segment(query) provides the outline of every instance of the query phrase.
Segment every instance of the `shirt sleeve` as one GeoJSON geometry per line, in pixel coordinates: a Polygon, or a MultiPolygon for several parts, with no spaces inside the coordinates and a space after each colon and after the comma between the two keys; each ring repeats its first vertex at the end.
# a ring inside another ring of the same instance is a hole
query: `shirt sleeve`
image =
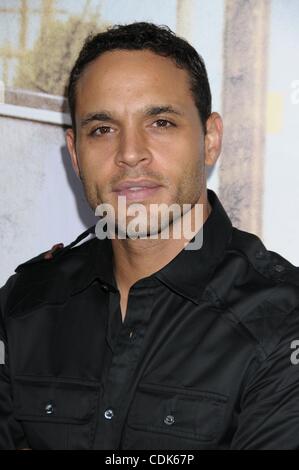
{"type": "Polygon", "coordinates": [[[282,328],[283,332],[281,339],[273,351],[263,362],[246,385],[241,401],[240,411],[238,419],[238,426],[231,445],[231,449],[272,450],[292,450],[299,449],[299,312],[297,308],[287,316],[282,328]]]}
{"type": "Polygon", "coordinates": [[[9,354],[7,338],[5,327],[2,298],[3,296],[3,286],[0,290],[0,450],[12,450],[29,448],[28,442],[26,440],[21,424],[15,420],[13,412],[13,401],[10,377],[9,362],[9,354]]]}

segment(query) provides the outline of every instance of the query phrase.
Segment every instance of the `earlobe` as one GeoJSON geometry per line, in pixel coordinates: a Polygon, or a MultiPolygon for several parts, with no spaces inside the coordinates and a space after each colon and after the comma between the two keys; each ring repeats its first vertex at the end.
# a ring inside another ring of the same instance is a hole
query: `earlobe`
{"type": "Polygon", "coordinates": [[[221,117],[217,112],[213,112],[208,119],[206,123],[205,148],[205,164],[208,166],[213,166],[216,162],[220,154],[222,145],[223,127],[223,123],[221,117]]]}
{"type": "Polygon", "coordinates": [[[66,142],[73,168],[78,178],[80,178],[80,172],[77,155],[75,142],[75,138],[74,131],[70,128],[68,129],[67,129],[65,137],[66,137],[66,142]]]}

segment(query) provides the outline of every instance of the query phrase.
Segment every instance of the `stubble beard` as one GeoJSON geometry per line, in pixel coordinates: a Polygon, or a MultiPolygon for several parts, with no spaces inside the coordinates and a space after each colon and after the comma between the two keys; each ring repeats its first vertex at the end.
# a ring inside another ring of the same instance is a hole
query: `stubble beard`
{"type": "MultiPolygon", "coordinates": [[[[172,210],[169,213],[169,217],[164,217],[159,216],[158,228],[154,232],[150,227],[150,217],[147,210],[147,217],[143,228],[138,230],[139,237],[146,238],[155,234],[160,236],[163,231],[168,229],[170,234],[174,223],[186,212],[184,205],[190,205],[191,210],[199,200],[202,194],[203,186],[203,180],[200,172],[194,177],[186,178],[169,203],[168,206],[175,204],[180,207],[180,217],[174,219],[172,210]]],[[[89,205],[94,212],[100,204],[109,203],[108,201],[104,201],[100,194],[99,188],[93,188],[87,183],[86,179],[82,173],[80,173],[80,177],[83,187],[86,199],[89,205]]],[[[125,225],[119,223],[118,210],[114,206],[115,216],[115,233],[124,235],[128,238],[132,238],[127,229],[128,224],[134,216],[127,216],[125,225]]],[[[156,204],[163,204],[163,202],[159,202],[156,204]]]]}

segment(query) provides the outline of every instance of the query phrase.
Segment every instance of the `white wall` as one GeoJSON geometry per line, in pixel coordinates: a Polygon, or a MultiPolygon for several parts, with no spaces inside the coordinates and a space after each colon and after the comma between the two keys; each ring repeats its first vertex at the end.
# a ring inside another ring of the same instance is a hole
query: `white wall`
{"type": "Polygon", "coordinates": [[[96,220],[91,210],[85,201],[81,185],[74,173],[65,147],[64,132],[62,126],[21,119],[17,119],[0,116],[0,178],[1,182],[0,207],[0,249],[1,253],[0,278],[1,286],[18,264],[52,247],[54,243],[62,242],[66,244],[70,242],[85,228],[93,224],[96,220]]]}

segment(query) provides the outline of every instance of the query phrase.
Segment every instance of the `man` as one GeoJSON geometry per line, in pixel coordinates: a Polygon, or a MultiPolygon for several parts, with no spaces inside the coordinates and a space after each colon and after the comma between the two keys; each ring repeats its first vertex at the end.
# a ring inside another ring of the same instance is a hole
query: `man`
{"type": "Polygon", "coordinates": [[[222,123],[219,113],[211,113],[211,95],[204,63],[193,47],[167,29],[146,22],[114,27],[87,40],[71,73],[68,91],[73,126],[65,135],[74,170],[82,181],[89,204],[95,210],[103,204],[114,209],[116,237],[108,236],[110,219],[106,222],[107,237],[96,236],[75,247],[88,234],[97,232],[98,225],[88,230],[67,247],[54,249],[20,265],[1,291],[1,338],[5,345],[5,363],[1,368],[0,395],[0,448],[72,449],[294,449],[299,447],[299,370],[297,354],[299,335],[299,307],[298,270],[277,254],[267,251],[257,236],[234,229],[217,196],[206,188],[206,168],[215,163],[221,151],[222,123]],[[139,220],[139,236],[133,238],[129,225],[133,215],[128,211],[134,203],[141,203],[147,216],[154,204],[177,205],[182,209],[180,215],[167,218],[162,211],[156,230],[152,230],[151,219],[143,215],[139,220]],[[195,228],[195,236],[174,237],[174,230],[187,215],[195,228]],[[117,206],[122,195],[125,199],[124,211],[117,206]],[[202,246],[191,245],[203,235],[202,246]],[[202,208],[202,221],[196,216],[198,207],[202,208]]]}

